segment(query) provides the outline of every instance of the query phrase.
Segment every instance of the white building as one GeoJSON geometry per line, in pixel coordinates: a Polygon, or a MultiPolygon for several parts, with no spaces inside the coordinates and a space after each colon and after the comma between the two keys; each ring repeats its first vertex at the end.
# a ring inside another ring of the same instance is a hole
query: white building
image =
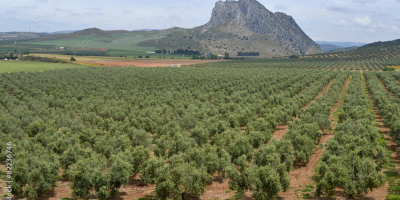
{"type": "Polygon", "coordinates": [[[66,48],[64,47],[59,47],[60,50],[64,50],[66,48]]]}

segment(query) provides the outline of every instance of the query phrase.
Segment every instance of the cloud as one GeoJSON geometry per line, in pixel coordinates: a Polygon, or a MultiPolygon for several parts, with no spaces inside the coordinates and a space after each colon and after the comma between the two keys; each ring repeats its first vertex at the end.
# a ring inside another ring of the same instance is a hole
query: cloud
{"type": "Polygon", "coordinates": [[[347,26],[348,24],[349,23],[345,20],[341,20],[335,21],[336,20],[332,20],[329,22],[333,25],[338,26],[347,26]]]}
{"type": "Polygon", "coordinates": [[[354,25],[365,28],[367,28],[371,26],[373,21],[367,16],[363,17],[365,18],[356,18],[352,20],[354,21],[352,21],[354,25]]]}
{"type": "Polygon", "coordinates": [[[105,13],[103,12],[92,11],[90,12],[81,13],[84,15],[105,15],[105,13]]]}
{"type": "Polygon", "coordinates": [[[286,4],[282,3],[276,3],[274,6],[275,9],[278,10],[287,10],[288,6],[286,4]]]}
{"type": "MultiPolygon", "coordinates": [[[[358,3],[363,4],[370,3],[374,3],[378,0],[354,0],[352,1],[358,3]]],[[[400,0],[396,0],[399,1],[400,1],[400,0]]]]}
{"type": "Polygon", "coordinates": [[[346,12],[351,11],[351,7],[346,4],[346,3],[338,1],[333,1],[329,6],[329,10],[334,11],[342,12],[346,12]]]}
{"type": "Polygon", "coordinates": [[[22,6],[12,7],[15,9],[38,9],[38,6],[34,5],[35,6],[22,6]]]}
{"type": "Polygon", "coordinates": [[[88,10],[98,11],[102,10],[102,8],[98,6],[94,6],[96,7],[87,7],[88,10]]]}
{"type": "Polygon", "coordinates": [[[390,26],[393,30],[397,30],[397,27],[395,26],[390,26]]]}
{"type": "Polygon", "coordinates": [[[59,8],[57,8],[54,10],[61,12],[72,13],[73,11],[72,10],[68,10],[59,8]]]}
{"type": "Polygon", "coordinates": [[[129,14],[133,12],[129,10],[123,10],[123,13],[129,14]]]}

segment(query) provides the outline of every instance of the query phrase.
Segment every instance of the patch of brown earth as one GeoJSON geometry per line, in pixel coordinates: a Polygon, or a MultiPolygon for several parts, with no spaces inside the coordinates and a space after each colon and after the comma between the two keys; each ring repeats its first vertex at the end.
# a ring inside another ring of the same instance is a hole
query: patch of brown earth
{"type": "Polygon", "coordinates": [[[228,181],[230,180],[226,179],[224,181],[221,177],[216,175],[216,176],[213,177],[212,182],[208,185],[206,187],[206,193],[202,194],[200,198],[202,200],[214,200],[215,198],[220,199],[227,199],[233,196],[234,196],[234,192],[229,189],[228,181]]]}
{"type": "MultiPolygon", "coordinates": [[[[0,179],[0,196],[3,196],[6,192],[6,185],[5,181],[0,179]]],[[[0,162],[0,167],[2,172],[5,172],[6,170],[6,162],[4,161],[2,162],[0,162]]]]}
{"type": "Polygon", "coordinates": [[[154,191],[155,187],[154,185],[148,185],[141,183],[139,175],[136,176],[130,179],[128,185],[121,187],[117,196],[113,198],[110,198],[110,200],[134,200],[139,198],[148,197],[152,195],[150,194],[154,191]]]}
{"type": "Polygon", "coordinates": [[[324,87],[322,91],[320,91],[316,98],[304,106],[303,105],[303,109],[305,109],[309,107],[311,103],[315,103],[317,100],[317,99],[322,97],[326,91],[328,91],[329,88],[336,78],[333,79],[324,87]]]}
{"type": "Polygon", "coordinates": [[[281,126],[277,126],[275,131],[272,136],[270,141],[274,140],[278,141],[282,139],[283,135],[289,130],[289,125],[279,125],[281,126]]]}

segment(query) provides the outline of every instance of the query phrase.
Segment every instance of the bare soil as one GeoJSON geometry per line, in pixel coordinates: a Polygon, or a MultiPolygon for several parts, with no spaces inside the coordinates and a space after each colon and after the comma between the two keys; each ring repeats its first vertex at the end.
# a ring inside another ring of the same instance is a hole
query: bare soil
{"type": "MultiPolygon", "coordinates": [[[[0,196],[3,196],[6,192],[6,185],[4,180],[0,180],[0,196]]],[[[4,161],[2,162],[0,162],[0,167],[3,173],[4,172],[6,171],[6,162],[4,161]]]]}
{"type": "Polygon", "coordinates": [[[176,59],[167,59],[163,60],[162,59],[158,60],[133,60],[113,61],[114,60],[106,61],[97,61],[85,62],[81,62],[79,63],[86,64],[96,65],[113,66],[118,66],[127,67],[131,66],[144,67],[163,67],[170,66],[172,63],[174,67],[178,67],[178,65],[183,66],[181,65],[199,64],[215,62],[220,62],[223,60],[208,60],[176,59]]]}
{"type": "Polygon", "coordinates": [[[322,91],[321,90],[315,99],[311,101],[302,108],[305,109],[309,107],[311,103],[315,103],[317,100],[317,99],[322,97],[326,91],[328,91],[329,88],[336,78],[333,79],[324,87],[322,91]]]}
{"type": "Polygon", "coordinates": [[[275,131],[272,136],[270,141],[274,140],[278,141],[282,139],[284,134],[289,130],[289,125],[279,125],[281,126],[277,126],[275,131]]]}

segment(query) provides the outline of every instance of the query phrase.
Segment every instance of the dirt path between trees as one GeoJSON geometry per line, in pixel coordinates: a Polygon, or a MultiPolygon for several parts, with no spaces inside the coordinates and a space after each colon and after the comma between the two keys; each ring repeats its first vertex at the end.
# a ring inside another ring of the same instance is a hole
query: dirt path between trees
{"type": "MultiPolygon", "coordinates": [[[[387,144],[387,148],[394,152],[390,155],[392,156],[390,157],[394,159],[394,163],[396,166],[396,170],[399,175],[400,171],[400,159],[396,152],[398,146],[389,135],[390,128],[386,127],[383,121],[383,117],[379,112],[379,108],[374,105],[374,101],[372,95],[368,91],[368,96],[373,106],[373,110],[376,121],[378,127],[377,127],[381,134],[383,134],[387,144]]],[[[388,194],[388,190],[389,184],[387,181],[386,184],[380,188],[373,191],[368,194],[361,196],[362,197],[366,198],[381,199],[385,199],[388,194]]]]}
{"type": "Polygon", "coordinates": [[[382,79],[378,78],[378,79],[381,83],[385,89],[385,90],[389,92],[392,98],[396,98],[396,97],[391,91],[390,92],[388,88],[384,83],[382,79]]]}
{"type": "MultiPolygon", "coordinates": [[[[296,190],[301,189],[301,186],[304,186],[313,183],[311,176],[313,175],[315,167],[322,156],[325,150],[326,149],[319,149],[319,148],[314,151],[309,163],[304,163],[296,165],[294,170],[292,170],[289,174],[291,181],[291,189],[287,192],[279,194],[278,199],[296,199],[296,190]]],[[[339,101],[332,107],[330,119],[332,121],[334,118],[334,114],[337,110],[342,101],[341,99],[350,79],[350,76],[346,81],[344,86],[341,92],[339,97],[339,101]]],[[[326,131],[323,135],[320,143],[325,145],[328,140],[334,136],[333,130],[330,132],[326,131]]],[[[335,128],[337,123],[332,122],[332,130],[335,128]]]]}
{"type": "MultiPolygon", "coordinates": [[[[7,188],[6,190],[6,184],[4,180],[0,180],[0,196],[3,196],[6,192],[7,188]]],[[[0,167],[2,172],[6,172],[6,162],[4,161],[2,162],[0,162],[0,167]]]]}
{"type": "MultiPolygon", "coordinates": [[[[270,141],[272,141],[274,139],[277,141],[281,140],[283,136],[289,129],[289,125],[281,125],[277,126],[275,131],[272,136],[270,141]]],[[[320,91],[316,98],[304,106],[303,105],[303,109],[305,109],[309,107],[311,103],[316,102],[317,99],[323,96],[330,87],[333,82],[336,78],[334,78],[324,87],[322,91],[320,91]]],[[[299,94],[301,94],[300,92],[299,94]]]]}

